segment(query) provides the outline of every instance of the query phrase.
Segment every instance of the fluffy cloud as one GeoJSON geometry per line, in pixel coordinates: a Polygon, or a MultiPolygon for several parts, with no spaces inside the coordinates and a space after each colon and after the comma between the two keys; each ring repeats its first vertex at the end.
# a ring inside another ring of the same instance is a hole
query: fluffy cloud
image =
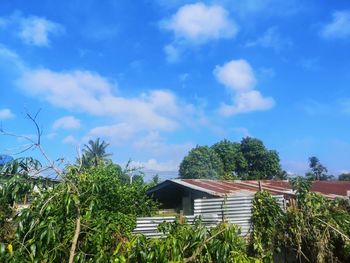
{"type": "Polygon", "coordinates": [[[333,39],[334,38],[341,38],[345,39],[350,37],[350,12],[349,10],[345,10],[343,11],[339,11],[333,12],[332,17],[333,18],[331,22],[325,25],[324,26],[321,31],[321,36],[325,38],[333,39]]]}
{"type": "Polygon", "coordinates": [[[241,60],[233,60],[228,62],[221,66],[216,66],[215,71],[214,69],[214,74],[219,82],[227,87],[233,91],[244,91],[253,88],[256,82],[254,74],[252,69],[250,65],[244,60],[240,59],[241,60]]]}
{"type": "Polygon", "coordinates": [[[4,29],[8,29],[16,33],[17,36],[24,41],[24,43],[31,45],[40,46],[49,46],[50,42],[49,36],[59,35],[64,32],[64,27],[59,24],[42,17],[32,16],[25,17],[20,12],[16,12],[8,17],[4,17],[0,18],[0,27],[4,29]]]}
{"type": "Polygon", "coordinates": [[[238,31],[238,28],[235,22],[229,18],[229,14],[222,6],[216,5],[207,5],[201,2],[191,4],[186,4],[180,7],[175,14],[174,14],[169,18],[161,21],[161,27],[166,30],[171,31],[174,35],[174,39],[172,43],[165,45],[164,50],[166,56],[166,60],[170,63],[175,63],[179,61],[180,57],[187,47],[193,45],[199,45],[204,44],[211,40],[230,38],[235,37],[238,31]]]}
{"type": "Polygon", "coordinates": [[[53,129],[60,129],[58,128],[67,129],[76,129],[80,128],[81,124],[79,119],[78,119],[73,116],[67,116],[60,118],[56,120],[53,124],[53,129]]]}
{"type": "Polygon", "coordinates": [[[196,111],[193,105],[181,102],[172,92],[164,90],[153,90],[131,98],[114,95],[112,91],[116,89],[116,84],[94,72],[84,71],[56,72],[45,69],[39,69],[37,70],[26,70],[17,83],[19,87],[28,93],[44,100],[55,106],[68,110],[84,112],[94,115],[101,116],[108,116],[126,123],[133,123],[133,127],[140,127],[137,129],[149,129],[171,131],[175,129],[179,126],[179,122],[183,122],[189,117],[194,115],[196,111]]]}
{"type": "Polygon", "coordinates": [[[250,91],[236,94],[233,99],[233,105],[222,104],[219,111],[223,116],[229,116],[240,113],[245,113],[254,111],[258,111],[267,110],[273,107],[275,103],[272,97],[263,97],[260,92],[256,90],[250,91]]]}
{"type": "Polygon", "coordinates": [[[10,109],[4,108],[5,109],[0,109],[0,120],[10,119],[14,117],[15,115],[12,113],[10,109]]]}
{"type": "Polygon", "coordinates": [[[232,60],[221,66],[216,66],[213,72],[219,82],[227,87],[231,93],[233,103],[232,105],[222,104],[219,111],[223,116],[229,116],[240,113],[245,113],[255,111],[267,110],[273,107],[275,103],[272,97],[263,97],[259,91],[255,89],[256,81],[253,70],[247,61],[241,59],[239,60],[232,60]]]}
{"type": "Polygon", "coordinates": [[[195,42],[204,42],[211,39],[226,38],[233,37],[237,32],[237,27],[233,21],[228,18],[228,13],[223,7],[215,5],[211,6],[208,6],[202,3],[195,3],[182,6],[170,19],[164,22],[164,27],[169,30],[173,31],[176,37],[195,42]]]}
{"type": "Polygon", "coordinates": [[[281,37],[278,32],[277,27],[270,27],[264,34],[257,39],[256,40],[247,42],[245,46],[250,47],[260,46],[264,48],[271,48],[275,50],[276,51],[280,51],[281,49],[291,47],[293,44],[291,40],[290,39],[281,37]]]}
{"type": "Polygon", "coordinates": [[[228,12],[223,7],[216,5],[208,6],[203,3],[197,3],[193,4],[188,4],[183,6],[169,19],[163,22],[165,28],[173,32],[176,38],[185,40],[196,43],[202,43],[212,39],[227,38],[234,37],[238,30],[236,25],[228,16],[228,12]]]}

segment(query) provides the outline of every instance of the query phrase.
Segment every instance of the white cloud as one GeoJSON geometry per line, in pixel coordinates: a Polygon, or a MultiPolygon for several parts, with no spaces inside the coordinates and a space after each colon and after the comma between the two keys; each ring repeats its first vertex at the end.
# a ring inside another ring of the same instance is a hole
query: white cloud
{"type": "Polygon", "coordinates": [[[179,123],[195,113],[195,108],[191,105],[180,102],[172,92],[163,90],[153,90],[135,97],[130,98],[113,95],[112,90],[116,88],[115,84],[103,77],[93,72],[85,71],[56,72],[45,69],[27,70],[18,82],[18,86],[33,96],[37,96],[47,101],[53,105],[65,109],[84,112],[95,115],[104,116],[109,116],[128,123],[132,122],[143,129],[157,129],[170,131],[176,129],[179,123]]]}
{"type": "Polygon", "coordinates": [[[257,39],[253,41],[250,41],[246,43],[246,47],[251,47],[260,46],[264,48],[271,48],[275,50],[275,51],[279,51],[284,48],[288,48],[292,46],[293,44],[291,40],[290,39],[281,37],[278,32],[277,27],[270,27],[264,34],[257,39]]]}
{"type": "Polygon", "coordinates": [[[256,81],[253,70],[249,64],[249,63],[241,59],[239,60],[232,60],[221,66],[216,66],[213,72],[218,81],[229,89],[232,94],[233,105],[224,104],[223,102],[218,112],[224,116],[230,116],[235,114],[266,110],[272,108],[275,103],[272,97],[263,97],[259,91],[255,89],[256,81]]]}
{"type": "Polygon", "coordinates": [[[12,113],[10,109],[4,108],[5,109],[0,109],[0,120],[10,119],[14,117],[15,115],[12,113]]]}
{"type": "Polygon", "coordinates": [[[67,116],[60,118],[56,120],[53,124],[53,129],[61,129],[59,128],[66,129],[76,129],[80,128],[81,124],[79,119],[78,119],[73,116],[67,116]]]}
{"type": "Polygon", "coordinates": [[[49,35],[57,35],[63,33],[63,28],[61,25],[43,18],[33,16],[35,17],[22,18],[20,24],[20,30],[18,34],[21,39],[26,43],[31,45],[42,46],[48,46],[50,43],[49,39],[49,35]]]}
{"type": "Polygon", "coordinates": [[[240,113],[245,113],[254,111],[258,111],[267,110],[273,107],[275,103],[272,97],[263,97],[260,92],[256,90],[252,90],[247,92],[239,93],[234,97],[233,101],[233,105],[222,104],[219,111],[223,116],[229,116],[240,113]]]}
{"type": "Polygon", "coordinates": [[[350,37],[350,10],[345,10],[341,11],[337,11],[332,13],[333,20],[329,23],[325,25],[324,26],[321,31],[321,36],[325,38],[333,39],[337,38],[341,38],[345,39],[350,37]]]}
{"type": "Polygon", "coordinates": [[[0,17],[0,28],[7,29],[12,32],[16,32],[14,33],[27,44],[31,45],[40,46],[50,46],[50,37],[53,36],[62,34],[64,31],[64,27],[57,23],[49,20],[43,17],[31,16],[25,17],[19,12],[14,12],[13,14],[7,17],[0,17]]]}
{"type": "Polygon", "coordinates": [[[229,88],[233,91],[241,91],[248,90],[254,87],[256,82],[254,74],[252,69],[250,65],[243,59],[233,60],[226,63],[222,66],[215,66],[214,74],[219,82],[229,88]]]}
{"type": "Polygon", "coordinates": [[[116,144],[120,144],[121,142],[125,142],[125,140],[130,139],[136,132],[137,127],[133,127],[130,123],[117,123],[119,124],[100,126],[96,127],[90,130],[84,141],[87,141],[88,139],[100,137],[104,138],[108,138],[112,143],[116,144]]]}
{"type": "Polygon", "coordinates": [[[175,38],[195,43],[204,43],[211,39],[230,38],[235,36],[238,30],[238,28],[234,21],[230,19],[227,11],[222,7],[218,5],[206,5],[200,2],[198,3],[185,5],[179,8],[177,12],[169,19],[162,23],[164,28],[174,32],[175,38]]]}

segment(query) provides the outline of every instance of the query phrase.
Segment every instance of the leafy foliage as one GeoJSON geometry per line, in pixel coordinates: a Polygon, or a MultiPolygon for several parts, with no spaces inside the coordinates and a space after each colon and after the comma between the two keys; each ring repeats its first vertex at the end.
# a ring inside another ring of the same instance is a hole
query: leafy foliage
{"type": "Polygon", "coordinates": [[[115,256],[112,262],[153,262],[157,263],[170,262],[227,262],[232,263],[247,262],[260,262],[260,260],[249,257],[246,252],[246,241],[238,235],[239,231],[235,225],[223,223],[211,229],[206,228],[199,219],[194,225],[176,223],[164,223],[159,228],[168,235],[164,238],[148,239],[141,235],[135,236],[126,242],[118,246],[114,252],[115,256]]]}
{"type": "Polygon", "coordinates": [[[282,254],[292,262],[313,262],[317,263],[328,262],[349,262],[350,258],[350,216],[347,202],[337,200],[331,201],[320,195],[309,191],[310,185],[310,181],[300,177],[293,180],[292,184],[296,192],[296,203],[292,202],[290,206],[283,212],[277,208],[277,204],[268,193],[257,193],[254,201],[253,212],[253,217],[254,229],[252,243],[257,255],[261,256],[268,262],[282,254]]]}
{"type": "Polygon", "coordinates": [[[201,178],[214,179],[222,177],[224,173],[223,165],[217,153],[207,146],[197,146],[196,148],[192,149],[189,153],[183,160],[180,165],[179,172],[180,177],[185,179],[188,178],[201,178]]]}
{"type": "Polygon", "coordinates": [[[274,198],[267,192],[263,191],[256,194],[252,204],[252,208],[253,212],[252,217],[253,228],[252,237],[252,244],[254,253],[259,257],[264,259],[266,261],[272,261],[273,253],[277,249],[276,244],[276,238],[280,230],[282,224],[283,216],[283,212],[280,206],[274,198]]]}
{"type": "Polygon", "coordinates": [[[267,150],[262,141],[254,138],[247,137],[242,139],[241,144],[241,151],[247,163],[247,167],[246,171],[241,173],[243,179],[271,179],[281,172],[280,162],[279,157],[276,151],[271,150],[267,150]]]}
{"type": "Polygon", "coordinates": [[[228,179],[233,178],[238,175],[242,173],[241,172],[245,171],[247,167],[247,163],[241,151],[240,150],[240,145],[239,143],[235,143],[225,139],[225,140],[219,142],[210,147],[217,153],[221,160],[223,164],[224,172],[224,178],[228,179]]]}
{"type": "Polygon", "coordinates": [[[333,175],[329,175],[327,174],[328,170],[325,166],[322,165],[317,157],[313,156],[309,158],[309,167],[312,170],[305,175],[312,180],[322,180],[322,181],[331,179],[332,177],[333,179],[333,175]]]}
{"type": "Polygon", "coordinates": [[[90,260],[97,262],[105,262],[113,252],[113,246],[129,234],[135,225],[135,216],[149,216],[156,210],[156,204],[145,195],[146,190],[145,186],[136,183],[131,185],[122,184],[114,166],[99,166],[80,173],[75,167],[69,167],[61,182],[54,187],[41,191],[34,199],[30,207],[23,210],[15,220],[17,227],[16,239],[12,240],[13,253],[10,260],[25,262],[35,261],[56,262],[68,261],[69,253],[73,238],[79,222],[77,245],[77,250],[74,261],[83,262],[90,260]]]}
{"type": "Polygon", "coordinates": [[[100,142],[100,138],[98,138],[94,141],[90,139],[87,145],[86,143],[84,146],[82,158],[82,163],[83,167],[95,167],[99,165],[99,164],[103,164],[111,154],[106,153],[106,148],[110,145],[104,141],[100,142]]]}
{"type": "Polygon", "coordinates": [[[185,178],[209,178],[213,179],[217,178],[226,179],[235,179],[237,178],[246,180],[259,179],[286,179],[287,175],[281,168],[279,157],[276,151],[266,149],[262,141],[249,137],[247,137],[242,139],[241,143],[236,143],[225,140],[218,142],[209,148],[206,146],[198,146],[190,151],[188,155],[183,160],[180,166],[180,177],[185,178]]]}

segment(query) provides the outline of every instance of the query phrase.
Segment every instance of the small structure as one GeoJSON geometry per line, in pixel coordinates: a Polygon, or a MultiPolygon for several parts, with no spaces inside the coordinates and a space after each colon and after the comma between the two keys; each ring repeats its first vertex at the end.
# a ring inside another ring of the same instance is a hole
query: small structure
{"type": "MultiPolygon", "coordinates": [[[[195,199],[206,199],[228,197],[252,197],[260,189],[270,192],[272,195],[283,196],[286,201],[293,198],[295,194],[291,186],[288,181],[266,180],[256,181],[258,180],[219,180],[197,179],[174,179],[170,180],[167,180],[148,190],[148,194],[161,203],[161,209],[170,209],[176,212],[182,211],[184,215],[193,215],[195,210],[195,199]]],[[[311,187],[311,191],[317,192],[329,198],[348,198],[350,190],[350,182],[328,181],[314,181],[311,187]]]]}

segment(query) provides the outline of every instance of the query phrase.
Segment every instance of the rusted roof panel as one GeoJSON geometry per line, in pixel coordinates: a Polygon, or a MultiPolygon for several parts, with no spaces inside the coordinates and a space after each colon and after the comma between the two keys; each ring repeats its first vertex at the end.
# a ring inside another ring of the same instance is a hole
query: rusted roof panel
{"type": "MultiPolygon", "coordinates": [[[[202,191],[214,196],[232,196],[242,194],[254,195],[259,189],[259,180],[219,180],[197,179],[175,179],[170,181],[192,189],[202,191]]],[[[311,191],[318,192],[328,197],[334,198],[337,197],[345,197],[349,195],[350,191],[350,182],[328,181],[316,181],[312,183],[311,191]]],[[[293,195],[294,193],[288,181],[260,180],[261,188],[275,195],[293,195]]]]}

